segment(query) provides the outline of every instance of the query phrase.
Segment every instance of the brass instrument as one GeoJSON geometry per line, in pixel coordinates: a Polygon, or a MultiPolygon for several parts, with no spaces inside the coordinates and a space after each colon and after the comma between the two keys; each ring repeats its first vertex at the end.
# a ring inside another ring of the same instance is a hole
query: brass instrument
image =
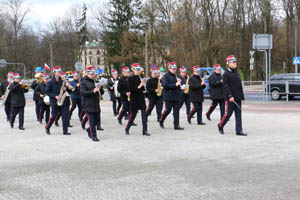
{"type": "Polygon", "coordinates": [[[64,90],[66,84],[66,80],[64,80],[61,87],[60,92],[58,96],[60,97],[60,100],[57,100],[57,104],[58,106],[62,106],[64,102],[65,97],[67,96],[64,96],[64,94],[65,93],[64,90]],[[62,98],[64,97],[64,99],[62,98]]]}
{"type": "Polygon", "coordinates": [[[188,77],[186,81],[186,86],[184,90],[184,93],[187,94],[189,93],[189,82],[190,76],[186,76],[188,77]]]}
{"type": "Polygon", "coordinates": [[[157,91],[157,96],[161,96],[162,95],[162,91],[161,80],[162,79],[158,78],[158,82],[157,91]]]}
{"type": "Polygon", "coordinates": [[[9,87],[9,85],[8,85],[6,90],[4,94],[4,99],[2,105],[4,105],[5,104],[10,92],[9,87]]]}
{"type": "MultiPolygon", "coordinates": [[[[103,101],[103,96],[102,96],[100,91],[98,91],[99,95],[99,103],[102,99],[103,101]]],[[[101,88],[99,87],[101,87],[100,83],[97,83],[95,79],[94,81],[95,83],[95,87],[101,88]]]]}

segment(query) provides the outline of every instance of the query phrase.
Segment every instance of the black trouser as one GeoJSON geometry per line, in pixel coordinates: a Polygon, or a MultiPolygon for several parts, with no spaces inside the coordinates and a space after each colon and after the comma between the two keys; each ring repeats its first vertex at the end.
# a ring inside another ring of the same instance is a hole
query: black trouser
{"type": "Polygon", "coordinates": [[[118,119],[121,120],[122,120],[122,118],[129,112],[130,104],[129,106],[129,101],[127,100],[122,99],[122,109],[120,113],[119,114],[118,119]]]}
{"type": "Polygon", "coordinates": [[[49,121],[50,115],[50,106],[46,105],[40,105],[39,120],[39,121],[43,121],[41,120],[44,118],[44,114],[46,111],[46,115],[45,119],[46,125],[49,121]]]}
{"type": "Polygon", "coordinates": [[[147,113],[147,118],[150,114],[151,116],[152,111],[154,107],[155,106],[156,106],[157,120],[160,120],[163,106],[163,101],[162,97],[154,99],[149,99],[149,103],[146,111],[147,113]]]}
{"type": "Polygon", "coordinates": [[[72,105],[70,111],[70,121],[72,116],[74,109],[75,111],[76,105],[78,108],[78,116],[80,120],[80,115],[82,111],[82,102],[80,98],[72,98],[72,105]]]}
{"type": "Polygon", "coordinates": [[[6,101],[5,106],[5,111],[7,118],[7,120],[10,120],[11,116],[12,107],[11,109],[11,103],[7,103],[6,101]]]}
{"type": "Polygon", "coordinates": [[[195,113],[197,113],[197,122],[198,124],[204,122],[202,121],[202,117],[203,103],[201,102],[192,102],[193,108],[189,115],[188,114],[188,118],[192,118],[195,113]]]}
{"type": "Polygon", "coordinates": [[[39,119],[40,107],[39,100],[34,100],[35,102],[35,107],[36,117],[38,121],[39,119]]]}
{"type": "Polygon", "coordinates": [[[59,114],[60,115],[62,116],[63,128],[63,132],[66,133],[68,132],[69,118],[69,105],[65,103],[61,106],[57,106],[56,104],[51,104],[51,117],[46,126],[46,128],[48,128],[50,129],[53,124],[55,121],[55,120],[59,118],[59,114]]]}
{"type": "Polygon", "coordinates": [[[93,138],[98,136],[96,131],[97,122],[99,121],[98,117],[99,119],[100,113],[98,112],[87,112],[86,115],[86,117],[89,123],[89,129],[88,127],[89,137],[93,138]]]}
{"type": "Polygon", "coordinates": [[[10,122],[12,126],[13,125],[15,121],[16,115],[19,114],[19,128],[22,128],[24,124],[24,107],[12,107],[10,122]]]}
{"type": "Polygon", "coordinates": [[[174,126],[175,128],[179,126],[179,115],[180,105],[180,101],[166,101],[164,102],[165,104],[165,109],[163,113],[162,114],[160,121],[163,122],[164,122],[167,117],[170,113],[173,107],[174,124],[174,126]]]}
{"type": "Polygon", "coordinates": [[[219,103],[220,110],[220,112],[221,118],[219,119],[222,119],[225,113],[225,101],[224,99],[220,99],[218,100],[213,100],[207,113],[205,114],[208,116],[210,116],[213,112],[219,103]]]}
{"type": "Polygon", "coordinates": [[[122,101],[120,97],[116,98],[114,98],[116,99],[111,102],[113,102],[112,107],[113,108],[113,112],[115,115],[119,114],[120,109],[122,105],[122,101]],[[118,103],[118,107],[117,105],[118,103]]]}
{"type": "Polygon", "coordinates": [[[179,108],[180,110],[183,105],[184,103],[186,107],[186,115],[188,116],[190,114],[191,108],[190,104],[189,95],[185,94],[181,94],[181,97],[180,108],[179,108]]]}
{"type": "MultiPolygon", "coordinates": [[[[147,132],[147,118],[146,109],[144,108],[141,109],[142,125],[143,129],[143,133],[147,132]]],[[[134,110],[130,112],[129,118],[126,128],[126,130],[130,131],[129,130],[133,123],[136,117],[138,111],[136,110],[134,110]]]]}
{"type": "Polygon", "coordinates": [[[234,111],[235,114],[236,128],[236,133],[238,133],[242,132],[242,112],[241,110],[242,106],[242,102],[240,100],[236,100],[236,102],[239,106],[239,107],[235,104],[226,100],[225,103],[226,111],[225,109],[225,114],[222,119],[220,123],[217,125],[221,128],[223,128],[226,124],[230,118],[234,111]]]}

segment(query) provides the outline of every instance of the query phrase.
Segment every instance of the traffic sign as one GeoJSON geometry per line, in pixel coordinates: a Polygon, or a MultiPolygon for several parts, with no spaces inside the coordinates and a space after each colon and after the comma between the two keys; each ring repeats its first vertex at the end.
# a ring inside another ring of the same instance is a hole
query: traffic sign
{"type": "Polygon", "coordinates": [[[0,59],[0,68],[4,68],[5,67],[7,63],[6,60],[2,59],[0,59]]]}
{"type": "Polygon", "coordinates": [[[249,51],[249,52],[251,56],[252,58],[253,56],[255,52],[256,51],[249,51]]]}
{"type": "Polygon", "coordinates": [[[82,71],[84,68],[84,64],[83,63],[78,61],[78,62],[75,63],[75,69],[78,71],[82,71]]]}
{"type": "Polygon", "coordinates": [[[254,58],[250,58],[250,64],[252,64],[253,66],[254,62],[254,58]]]}
{"type": "Polygon", "coordinates": [[[299,64],[300,64],[300,57],[293,57],[293,64],[296,64],[294,65],[299,64]]]}
{"type": "Polygon", "coordinates": [[[103,69],[98,69],[97,72],[98,75],[102,75],[103,73],[103,69]]]}
{"type": "Polygon", "coordinates": [[[250,64],[250,70],[253,70],[253,64],[250,64]]]}

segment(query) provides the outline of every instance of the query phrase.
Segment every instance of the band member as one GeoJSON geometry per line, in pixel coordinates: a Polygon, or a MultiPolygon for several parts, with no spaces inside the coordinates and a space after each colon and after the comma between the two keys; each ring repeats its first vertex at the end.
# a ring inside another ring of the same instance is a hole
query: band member
{"type": "Polygon", "coordinates": [[[236,135],[241,136],[246,136],[248,135],[243,132],[242,125],[242,100],[244,100],[244,95],[241,81],[240,76],[237,70],[237,61],[234,55],[233,55],[226,57],[226,61],[227,67],[228,67],[223,76],[223,87],[225,99],[225,114],[222,119],[220,123],[218,125],[219,132],[220,134],[224,134],[224,133],[223,129],[226,124],[230,118],[234,110],[235,114],[236,122],[236,135]]]}
{"type": "Polygon", "coordinates": [[[42,74],[39,70],[35,75],[35,77],[36,79],[32,82],[31,87],[34,92],[33,97],[33,99],[35,103],[35,109],[37,121],[39,121],[40,106],[39,103],[39,96],[36,94],[35,89],[38,85],[39,84],[40,84],[42,80],[41,81],[42,74]]]}
{"type": "Polygon", "coordinates": [[[180,110],[184,103],[186,107],[186,115],[189,116],[191,109],[189,95],[189,86],[188,88],[189,82],[189,77],[190,76],[186,75],[187,69],[185,66],[182,66],[180,69],[180,75],[177,77],[181,79],[181,97],[180,108],[180,110]]]}
{"type": "Polygon", "coordinates": [[[196,112],[197,114],[197,121],[198,125],[205,125],[202,120],[202,114],[204,97],[203,90],[206,86],[205,84],[205,80],[200,78],[200,66],[195,66],[191,69],[193,70],[193,74],[189,81],[189,96],[193,106],[193,108],[189,115],[188,116],[188,123],[191,124],[191,119],[196,112]]]}
{"type": "Polygon", "coordinates": [[[213,112],[219,103],[221,118],[221,120],[225,113],[225,103],[223,89],[223,80],[221,72],[222,68],[220,64],[216,64],[214,67],[214,73],[208,78],[210,87],[210,97],[212,101],[212,103],[207,113],[206,114],[207,119],[210,120],[212,119],[210,117],[213,112]]]}
{"type": "Polygon", "coordinates": [[[163,91],[163,99],[165,103],[165,109],[161,117],[160,122],[160,127],[164,129],[164,122],[167,117],[170,113],[173,107],[174,125],[174,129],[177,130],[182,130],[185,128],[180,127],[179,122],[179,117],[181,90],[181,79],[178,78],[176,74],[177,66],[175,62],[170,62],[172,63],[168,63],[168,72],[164,75],[162,79],[163,91]]]}
{"type": "Polygon", "coordinates": [[[42,77],[42,82],[35,88],[35,92],[39,97],[39,107],[40,105],[39,120],[40,124],[42,124],[42,121],[44,117],[44,113],[46,115],[45,119],[46,125],[49,121],[50,115],[50,105],[48,105],[44,102],[44,98],[46,95],[46,90],[47,84],[49,80],[49,75],[45,73],[42,77]]]}
{"type": "Polygon", "coordinates": [[[156,106],[157,119],[158,123],[160,118],[161,118],[161,114],[163,105],[162,90],[160,75],[160,70],[157,68],[153,68],[151,72],[151,78],[147,81],[146,86],[148,92],[149,104],[147,110],[147,117],[151,115],[152,109],[153,111],[154,106],[156,106]]]}
{"type": "Polygon", "coordinates": [[[97,125],[97,121],[99,121],[100,113],[100,106],[99,102],[101,93],[100,95],[101,89],[104,94],[104,92],[101,86],[96,85],[95,78],[96,80],[96,71],[95,67],[91,66],[93,67],[88,67],[86,70],[86,76],[83,80],[80,86],[80,92],[83,97],[83,106],[86,112],[86,115],[88,119],[89,123],[89,128],[86,129],[88,135],[93,141],[98,142],[99,140],[97,137],[96,127],[97,125]]]}
{"type": "Polygon", "coordinates": [[[13,79],[12,78],[14,73],[13,72],[9,72],[7,75],[7,79],[2,81],[1,85],[0,92],[1,95],[0,95],[3,100],[4,100],[6,97],[5,105],[5,111],[7,118],[8,123],[10,121],[11,111],[11,95],[9,91],[7,91],[8,88],[11,83],[13,83],[13,79]],[[7,98],[5,95],[5,93],[9,93],[8,94],[7,98]]]}
{"type": "MultiPolygon", "coordinates": [[[[103,96],[104,92],[101,82],[101,79],[99,75],[97,79],[96,77],[96,82],[97,88],[99,85],[100,89],[100,100],[103,100],[103,96]]],[[[104,130],[101,126],[101,107],[100,110],[99,115],[96,127],[97,130],[104,131],[104,130]]]]}
{"type": "Polygon", "coordinates": [[[110,96],[110,100],[111,100],[113,104],[112,105],[114,116],[117,116],[119,113],[120,109],[122,105],[122,101],[120,95],[121,94],[117,91],[117,87],[119,80],[118,74],[117,70],[112,70],[112,78],[108,79],[108,81],[107,88],[110,96]],[[117,105],[118,103],[118,107],[117,105]]]}
{"type": "Polygon", "coordinates": [[[46,92],[46,96],[47,94],[50,98],[51,113],[51,117],[47,124],[45,128],[48,135],[50,135],[50,129],[60,112],[62,114],[63,128],[63,135],[70,135],[72,134],[68,132],[69,118],[69,107],[70,103],[68,101],[64,101],[63,97],[67,94],[64,92],[68,92],[71,93],[71,91],[68,87],[69,83],[64,80],[64,82],[60,76],[61,71],[61,67],[57,66],[53,68],[54,77],[47,83],[46,92]]]}
{"type": "Polygon", "coordinates": [[[130,99],[129,86],[128,80],[131,73],[130,69],[128,67],[124,67],[122,70],[123,76],[120,78],[117,89],[118,91],[121,95],[122,105],[122,109],[120,113],[119,114],[118,118],[117,118],[120,125],[122,125],[122,119],[129,111],[129,103],[130,99]]]}
{"type": "Polygon", "coordinates": [[[141,110],[143,133],[144,136],[150,136],[147,129],[147,119],[146,110],[145,95],[144,93],[145,89],[144,84],[145,86],[145,81],[141,75],[142,69],[140,66],[141,65],[137,63],[132,65],[133,72],[133,76],[129,77],[128,81],[129,85],[130,107],[130,114],[128,122],[125,130],[125,134],[129,135],[129,131],[136,117],[138,109],[139,110],[141,110]]]}
{"type": "Polygon", "coordinates": [[[24,125],[24,109],[26,102],[24,93],[27,93],[28,91],[28,85],[21,83],[20,75],[17,73],[16,72],[13,76],[13,82],[9,87],[9,88],[11,95],[11,101],[12,111],[10,122],[11,129],[12,127],[13,129],[16,116],[17,115],[19,115],[19,130],[25,130],[24,125]]]}
{"type": "Polygon", "coordinates": [[[70,122],[71,120],[72,114],[76,107],[77,105],[78,111],[78,116],[80,120],[80,115],[82,111],[82,104],[80,92],[80,85],[79,74],[76,72],[72,72],[73,77],[73,81],[70,82],[70,84],[74,90],[71,94],[71,98],[72,104],[70,111],[70,122]]]}

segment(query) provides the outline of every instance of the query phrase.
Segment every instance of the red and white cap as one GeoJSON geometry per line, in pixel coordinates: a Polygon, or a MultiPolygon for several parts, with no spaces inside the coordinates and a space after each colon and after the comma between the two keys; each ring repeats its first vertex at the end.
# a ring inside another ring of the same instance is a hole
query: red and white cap
{"type": "Polygon", "coordinates": [[[228,56],[225,60],[227,65],[232,62],[237,62],[237,60],[234,55],[232,55],[228,56]]]}
{"type": "Polygon", "coordinates": [[[168,64],[168,68],[171,69],[177,69],[177,66],[175,62],[171,62],[169,63],[168,64]]]}
{"type": "Polygon", "coordinates": [[[8,72],[7,76],[10,77],[12,77],[14,73],[12,72],[8,72]]]}
{"type": "Polygon", "coordinates": [[[111,74],[114,75],[118,75],[118,71],[115,69],[111,71],[111,74]]]}
{"type": "Polygon", "coordinates": [[[196,67],[195,65],[192,69],[193,72],[200,72],[200,66],[198,64],[196,67]]]}
{"type": "Polygon", "coordinates": [[[160,69],[158,68],[154,68],[150,71],[154,74],[156,74],[160,73],[160,69]]]}
{"type": "Polygon", "coordinates": [[[96,74],[96,70],[95,66],[91,66],[87,68],[86,69],[86,73],[89,74],[93,75],[96,74]]]}
{"type": "Polygon", "coordinates": [[[185,73],[183,72],[187,72],[187,68],[184,66],[183,65],[180,69],[180,72],[185,73]]]}
{"type": "Polygon", "coordinates": [[[62,71],[60,66],[56,66],[53,68],[53,72],[56,72],[61,73],[62,71]]]}
{"type": "Polygon", "coordinates": [[[217,64],[213,66],[214,70],[221,70],[222,68],[220,64],[217,64]]]}
{"type": "Polygon", "coordinates": [[[20,79],[21,77],[19,73],[14,73],[13,75],[13,79],[20,79]]]}
{"type": "Polygon", "coordinates": [[[61,72],[60,75],[60,76],[65,78],[66,76],[67,78],[67,74],[65,72],[61,72]]]}
{"type": "Polygon", "coordinates": [[[131,71],[130,70],[129,67],[123,67],[122,71],[123,73],[127,73],[131,71]]]}
{"type": "Polygon", "coordinates": [[[49,75],[50,74],[44,73],[42,77],[44,79],[49,79],[49,75]]]}
{"type": "Polygon", "coordinates": [[[75,71],[71,73],[73,74],[72,75],[77,77],[78,75],[79,74],[75,71]]]}
{"type": "Polygon", "coordinates": [[[142,68],[139,63],[134,63],[136,64],[132,64],[131,68],[134,70],[141,71],[143,71],[142,68]]]}

